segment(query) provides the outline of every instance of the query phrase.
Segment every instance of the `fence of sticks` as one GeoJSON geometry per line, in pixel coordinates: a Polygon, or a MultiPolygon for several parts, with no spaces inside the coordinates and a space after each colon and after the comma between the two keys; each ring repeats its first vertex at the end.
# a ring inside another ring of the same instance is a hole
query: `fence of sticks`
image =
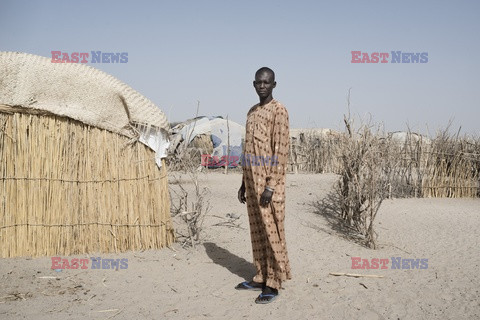
{"type": "Polygon", "coordinates": [[[117,252],[158,248],[168,245],[175,239],[170,219],[170,205],[165,164],[159,170],[154,160],[154,152],[144,145],[117,134],[69,119],[55,116],[0,112],[0,257],[65,255],[100,252],[117,252]]]}
{"type": "MultiPolygon", "coordinates": [[[[388,186],[388,193],[390,197],[480,197],[480,139],[449,134],[446,130],[440,132],[432,139],[427,139],[407,132],[404,139],[400,141],[382,134],[377,134],[371,147],[378,146],[378,150],[369,150],[381,157],[388,156],[387,161],[382,161],[386,168],[381,168],[389,171],[390,184],[388,186]]],[[[291,137],[289,161],[289,172],[335,173],[341,174],[344,167],[342,160],[349,139],[356,139],[355,136],[345,138],[344,134],[333,132],[321,132],[313,130],[305,130],[301,134],[291,137]]]]}

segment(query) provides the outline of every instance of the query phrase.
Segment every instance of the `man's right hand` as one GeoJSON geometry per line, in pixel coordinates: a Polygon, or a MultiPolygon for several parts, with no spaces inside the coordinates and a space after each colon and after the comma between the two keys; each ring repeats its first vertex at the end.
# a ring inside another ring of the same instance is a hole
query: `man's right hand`
{"type": "Polygon", "coordinates": [[[240,202],[241,203],[245,203],[246,201],[245,190],[245,186],[243,182],[242,185],[238,191],[238,199],[240,202]]]}

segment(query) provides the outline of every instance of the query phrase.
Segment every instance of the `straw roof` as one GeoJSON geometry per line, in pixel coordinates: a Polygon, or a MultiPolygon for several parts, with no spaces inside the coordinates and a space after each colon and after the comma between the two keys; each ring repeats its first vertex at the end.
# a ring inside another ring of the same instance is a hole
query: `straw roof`
{"type": "Polygon", "coordinates": [[[18,52],[0,52],[0,104],[25,108],[44,110],[56,115],[68,117],[99,128],[106,129],[133,138],[139,137],[135,126],[140,125],[152,126],[168,132],[169,125],[163,112],[149,100],[121,81],[106,73],[83,64],[71,63],[53,63],[49,58],[18,52]]]}

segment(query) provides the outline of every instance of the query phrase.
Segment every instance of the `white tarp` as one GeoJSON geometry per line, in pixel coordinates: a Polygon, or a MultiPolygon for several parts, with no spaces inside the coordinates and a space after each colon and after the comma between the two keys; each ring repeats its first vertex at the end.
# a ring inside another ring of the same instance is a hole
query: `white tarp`
{"type": "Polygon", "coordinates": [[[180,134],[185,142],[188,140],[188,144],[198,135],[209,135],[211,138],[213,146],[213,152],[210,156],[220,159],[229,155],[230,159],[229,164],[236,166],[235,162],[238,162],[242,153],[242,139],[244,139],[245,133],[245,127],[233,121],[229,120],[227,126],[227,120],[219,117],[202,117],[193,120],[179,130],[173,129],[174,134],[180,134]],[[228,145],[230,146],[229,151],[228,150],[228,145]]]}
{"type": "Polygon", "coordinates": [[[212,156],[219,156],[217,157],[227,156],[227,143],[230,146],[228,154],[232,157],[241,156],[242,152],[242,139],[244,139],[245,133],[245,128],[242,126],[232,121],[228,120],[228,128],[227,125],[227,120],[220,118],[215,118],[210,121],[211,129],[211,136],[213,144],[214,150],[212,156]]]}

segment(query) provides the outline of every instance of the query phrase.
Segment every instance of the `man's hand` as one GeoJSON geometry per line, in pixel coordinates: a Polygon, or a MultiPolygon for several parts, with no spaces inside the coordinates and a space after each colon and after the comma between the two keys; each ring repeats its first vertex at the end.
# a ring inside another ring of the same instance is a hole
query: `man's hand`
{"type": "Polygon", "coordinates": [[[245,189],[245,185],[243,182],[238,192],[238,200],[241,202],[239,203],[244,203],[246,202],[245,189]]]}
{"type": "Polygon", "coordinates": [[[265,189],[261,196],[260,201],[260,205],[264,207],[268,206],[270,203],[272,199],[273,193],[274,192],[266,189],[265,189]]]}

